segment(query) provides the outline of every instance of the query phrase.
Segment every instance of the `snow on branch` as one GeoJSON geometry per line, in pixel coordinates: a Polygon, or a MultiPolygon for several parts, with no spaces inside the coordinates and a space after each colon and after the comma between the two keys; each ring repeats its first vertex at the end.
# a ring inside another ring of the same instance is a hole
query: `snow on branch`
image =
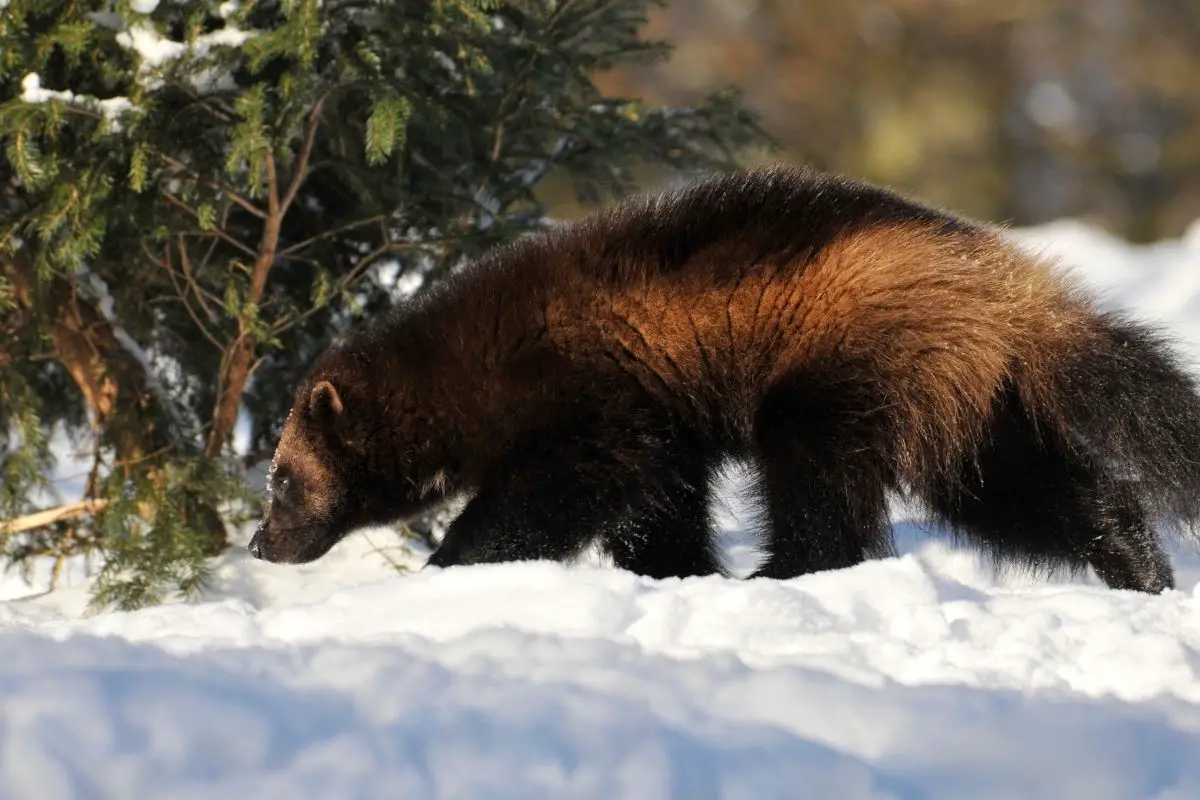
{"type": "Polygon", "coordinates": [[[107,284],[102,278],[85,266],[80,266],[77,271],[84,280],[83,287],[91,297],[96,308],[109,325],[117,342],[142,368],[147,386],[157,399],[174,426],[180,431],[195,430],[199,425],[182,410],[158,377],[152,356],[129,334],[119,322],[115,308],[115,301],[107,284]]]}
{"type": "Polygon", "coordinates": [[[133,106],[129,98],[123,96],[104,99],[99,99],[90,95],[77,94],[69,90],[61,91],[42,88],[39,74],[31,71],[22,80],[22,101],[30,104],[44,103],[57,100],[72,105],[97,111],[107,120],[114,123],[122,114],[131,110],[133,106]]]}
{"type": "MultiPolygon", "coordinates": [[[[223,28],[199,35],[189,42],[176,41],[165,36],[150,22],[138,22],[119,32],[116,37],[118,44],[136,53],[140,61],[138,72],[141,82],[148,88],[154,88],[160,84],[159,75],[171,63],[187,57],[201,59],[208,55],[213,48],[224,47],[238,48],[258,33],[240,29],[228,19],[238,7],[234,2],[221,3],[219,13],[227,21],[223,28]]],[[[202,91],[232,87],[232,78],[228,73],[210,68],[195,68],[187,78],[195,90],[202,91]]],[[[140,6],[157,7],[157,0],[140,0],[140,6]]]]}

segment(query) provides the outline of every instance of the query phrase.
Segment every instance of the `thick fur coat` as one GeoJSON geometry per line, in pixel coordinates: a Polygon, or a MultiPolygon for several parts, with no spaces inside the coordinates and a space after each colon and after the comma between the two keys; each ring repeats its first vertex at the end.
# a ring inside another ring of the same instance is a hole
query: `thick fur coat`
{"type": "Polygon", "coordinates": [[[300,391],[277,450],[269,508],[250,550],[268,561],[315,560],[353,528],[407,517],[453,494],[470,497],[430,561],[437,566],[535,558],[567,559],[598,538],[619,566],[655,577],[719,572],[708,511],[712,473],[727,456],[754,464],[763,515],[761,576],[781,578],[850,565],[892,551],[884,496],[895,489],[921,501],[940,522],[1003,560],[1034,567],[1092,568],[1111,587],[1158,591],[1173,585],[1172,569],[1150,522],[1189,523],[1195,519],[1200,478],[1200,404],[1192,378],[1154,329],[1098,308],[1057,266],[1013,247],[997,229],[918,204],[881,188],[802,169],[772,168],[717,176],[665,194],[641,196],[580,221],[518,239],[327,350],[300,391]]]}

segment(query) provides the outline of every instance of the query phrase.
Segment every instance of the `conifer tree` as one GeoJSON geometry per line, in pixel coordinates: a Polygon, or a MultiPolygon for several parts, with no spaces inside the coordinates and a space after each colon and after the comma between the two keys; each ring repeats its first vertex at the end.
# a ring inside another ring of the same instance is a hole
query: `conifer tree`
{"type": "Polygon", "coordinates": [[[602,97],[593,80],[599,72],[632,60],[664,57],[667,46],[638,37],[651,2],[641,0],[281,0],[269,2],[12,0],[0,12],[0,335],[0,522],[8,560],[93,552],[102,564],[94,601],[129,608],[203,587],[210,557],[227,545],[226,527],[259,510],[246,490],[244,469],[270,451],[298,380],[319,350],[366,314],[430,285],[466,258],[545,222],[534,188],[551,173],[570,177],[580,198],[593,203],[628,192],[640,164],[685,171],[732,166],[740,149],[765,138],[730,90],[695,108],[651,109],[632,99],[602,97]],[[30,517],[44,503],[52,430],[66,431],[93,458],[82,501],[30,517]],[[240,420],[247,431],[239,449],[232,442],[240,420]]]}

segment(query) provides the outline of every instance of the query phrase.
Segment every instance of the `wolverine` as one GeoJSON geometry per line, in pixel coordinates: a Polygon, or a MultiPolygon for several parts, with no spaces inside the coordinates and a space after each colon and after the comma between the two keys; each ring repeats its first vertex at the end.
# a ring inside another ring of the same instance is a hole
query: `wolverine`
{"type": "Polygon", "coordinates": [[[1197,517],[1200,482],[1200,400],[1194,379],[1169,340],[1150,325],[1099,306],[1058,264],[1014,246],[999,227],[959,217],[875,186],[805,168],[773,167],[719,174],[668,192],[636,196],[575,222],[538,231],[498,248],[329,347],[297,392],[270,471],[267,511],[248,548],[258,558],[283,564],[315,561],[355,528],[403,520],[453,496],[467,500],[428,563],[437,567],[529,559],[569,560],[595,542],[622,568],[656,578],[722,573],[709,508],[713,473],[729,458],[750,464],[761,517],[763,561],[753,576],[780,579],[845,567],[893,552],[886,502],[889,491],[910,497],[953,534],[1002,562],[1034,569],[1092,570],[1109,588],[1159,592],[1174,586],[1173,570],[1159,533],[1186,529],[1197,517]]]}

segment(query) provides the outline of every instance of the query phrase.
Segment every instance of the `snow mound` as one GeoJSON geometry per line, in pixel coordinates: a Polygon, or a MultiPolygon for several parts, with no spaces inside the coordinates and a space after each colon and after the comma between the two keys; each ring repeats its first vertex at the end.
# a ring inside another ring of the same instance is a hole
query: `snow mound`
{"type": "MultiPolygon", "coordinates": [[[[1081,584],[989,585],[980,570],[975,586],[938,574],[948,551],[930,545],[927,552],[784,582],[711,578],[653,581],[599,566],[528,563],[394,575],[286,599],[236,597],[88,618],[27,619],[15,603],[5,609],[0,678],[5,724],[0,730],[0,796],[16,798],[85,796],[424,797],[762,797],[803,795],[817,797],[1193,797],[1200,793],[1200,625],[1198,589],[1150,598],[1081,584]]],[[[236,557],[223,567],[229,579],[283,570],[236,557]]]]}

